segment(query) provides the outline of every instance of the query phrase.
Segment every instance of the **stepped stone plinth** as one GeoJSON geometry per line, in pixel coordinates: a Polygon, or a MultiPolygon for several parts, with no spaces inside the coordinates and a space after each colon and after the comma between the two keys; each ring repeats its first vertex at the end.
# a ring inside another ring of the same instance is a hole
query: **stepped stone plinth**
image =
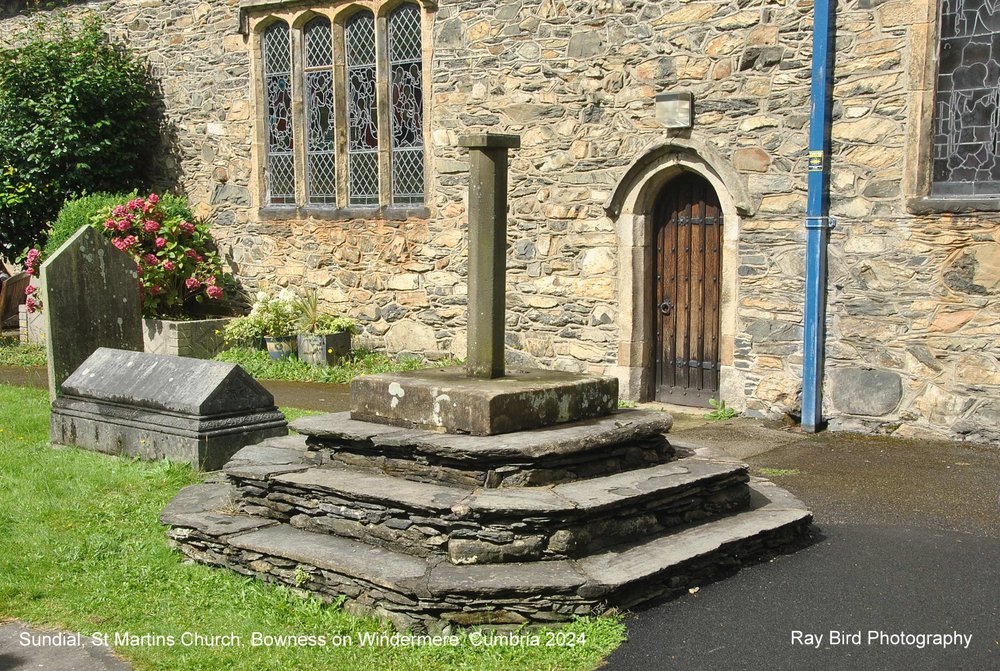
{"type": "Polygon", "coordinates": [[[736,570],[741,564],[796,547],[805,535],[812,515],[782,489],[749,477],[745,464],[674,450],[664,435],[672,423],[667,413],[626,410],[605,417],[536,430],[480,438],[362,422],[342,413],[301,418],[291,426],[302,435],[275,438],[241,449],[225,467],[226,483],[184,489],[161,515],[175,544],[196,560],[307,589],[332,599],[345,594],[349,609],[381,616],[401,628],[437,631],[452,625],[550,624],[683,591],[736,570]]]}

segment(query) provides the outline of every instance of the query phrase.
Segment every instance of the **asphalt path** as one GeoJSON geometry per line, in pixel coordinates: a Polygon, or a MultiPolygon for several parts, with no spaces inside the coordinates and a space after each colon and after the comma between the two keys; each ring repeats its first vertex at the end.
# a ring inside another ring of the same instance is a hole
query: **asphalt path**
{"type": "MultiPolygon", "coordinates": [[[[948,442],[902,441],[832,434],[810,437],[774,433],[769,448],[743,457],[754,467],[799,497],[815,512],[814,539],[809,548],[746,568],[724,581],[702,586],[694,593],[626,615],[630,639],[609,658],[606,671],[694,670],[949,671],[995,671],[1000,669],[1000,456],[996,447],[948,442]],[[947,635],[957,639],[949,646],[926,635],[947,635]]],[[[739,424],[685,432],[685,439],[723,442],[742,430],[739,424]]]]}

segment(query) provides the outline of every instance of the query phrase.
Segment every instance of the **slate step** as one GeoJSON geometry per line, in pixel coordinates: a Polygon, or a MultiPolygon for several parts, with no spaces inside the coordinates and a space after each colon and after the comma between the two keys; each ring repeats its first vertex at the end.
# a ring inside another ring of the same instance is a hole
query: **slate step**
{"type": "Polygon", "coordinates": [[[666,413],[635,410],[622,410],[608,416],[529,431],[482,437],[450,434],[352,420],[347,412],[299,418],[290,425],[294,430],[307,436],[309,447],[319,453],[321,461],[339,463],[356,468],[374,469],[402,478],[469,487],[498,487],[537,486],[589,478],[664,463],[673,457],[674,451],[664,435],[672,425],[672,418],[666,413]]]}
{"type": "Polygon", "coordinates": [[[690,458],[632,471],[546,487],[472,488],[405,480],[378,472],[360,471],[342,466],[310,467],[310,453],[298,442],[271,442],[241,450],[224,471],[239,488],[241,506],[248,512],[311,531],[337,534],[417,556],[447,555],[454,564],[490,563],[575,557],[635,538],[646,537],[680,525],[745,508],[750,501],[745,464],[690,458]]]}
{"type": "Polygon", "coordinates": [[[812,516],[795,498],[770,483],[752,482],[753,509],[677,532],[595,553],[582,559],[486,565],[455,565],[439,558],[423,559],[343,537],[314,533],[282,524],[252,528],[253,517],[236,514],[234,523],[219,526],[217,504],[230,494],[226,485],[198,486],[183,489],[160,518],[174,527],[169,533],[184,552],[202,562],[231,568],[266,579],[283,582],[333,598],[344,594],[355,611],[372,612],[403,628],[424,628],[434,631],[449,623],[505,625],[566,621],[577,615],[596,613],[608,606],[628,607],[659,595],[675,594],[738,568],[742,564],[786,549],[801,541],[812,516]]]}

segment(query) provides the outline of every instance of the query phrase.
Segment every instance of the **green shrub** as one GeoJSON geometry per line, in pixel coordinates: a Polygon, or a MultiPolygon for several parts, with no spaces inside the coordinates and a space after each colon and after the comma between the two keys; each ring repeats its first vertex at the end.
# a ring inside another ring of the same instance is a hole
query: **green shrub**
{"type": "Polygon", "coordinates": [[[154,83],[144,63],[124,49],[111,44],[95,18],[88,19],[75,34],[63,25],[51,27],[40,23],[28,43],[17,49],[0,51],[0,195],[0,240],[0,255],[10,257],[41,240],[47,222],[54,217],[66,198],[75,194],[143,188],[148,184],[148,171],[159,138],[159,117],[154,83]]]}
{"type": "Polygon", "coordinates": [[[93,225],[93,220],[102,213],[108,213],[114,205],[134,197],[122,194],[115,194],[100,192],[77,198],[68,199],[60,210],[47,233],[43,253],[45,257],[49,256],[81,227],[87,225],[93,225]]]}

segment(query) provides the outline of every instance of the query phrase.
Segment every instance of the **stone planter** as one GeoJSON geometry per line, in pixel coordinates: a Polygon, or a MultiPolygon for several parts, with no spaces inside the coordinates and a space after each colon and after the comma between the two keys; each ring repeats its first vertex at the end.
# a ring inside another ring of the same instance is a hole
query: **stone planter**
{"type": "Polygon", "coordinates": [[[296,336],[289,336],[273,337],[265,336],[264,339],[265,346],[269,355],[272,360],[282,360],[287,359],[297,351],[297,340],[296,336]]]}
{"type": "Polygon", "coordinates": [[[41,312],[28,313],[26,306],[22,304],[19,307],[19,339],[22,344],[44,344],[46,340],[46,328],[44,316],[41,312]]]}
{"type": "Polygon", "coordinates": [[[223,330],[231,318],[220,318],[180,321],[152,318],[143,318],[143,335],[145,352],[203,359],[211,359],[224,349],[223,330]]]}
{"type": "Polygon", "coordinates": [[[336,365],[341,360],[348,355],[351,349],[351,334],[347,332],[328,334],[301,334],[297,335],[298,343],[298,358],[313,365],[322,366],[336,365]]]}

